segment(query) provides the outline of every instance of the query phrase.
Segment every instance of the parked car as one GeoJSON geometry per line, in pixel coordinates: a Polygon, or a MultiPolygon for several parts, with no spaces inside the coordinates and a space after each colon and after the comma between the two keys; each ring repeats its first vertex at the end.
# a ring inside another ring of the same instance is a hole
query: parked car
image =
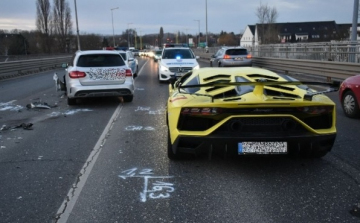
{"type": "Polygon", "coordinates": [[[340,99],[343,110],[346,116],[352,118],[359,118],[360,116],[360,75],[356,75],[348,78],[343,81],[340,87],[339,92],[339,99],[340,99]]]}
{"type": "Polygon", "coordinates": [[[122,58],[117,51],[101,50],[93,50],[89,51],[77,51],[71,64],[66,65],[66,73],[64,76],[64,83],[66,87],[67,101],[68,105],[75,105],[77,99],[95,97],[122,97],[125,102],[130,102],[133,100],[134,90],[134,84],[132,72],[127,66],[122,58]]]}
{"type": "Polygon", "coordinates": [[[126,64],[131,70],[134,76],[134,79],[137,75],[138,71],[138,61],[135,57],[133,53],[130,51],[118,51],[120,55],[121,55],[124,60],[126,64]]]}
{"type": "Polygon", "coordinates": [[[217,51],[216,54],[212,55],[210,61],[210,66],[222,67],[239,66],[252,66],[252,58],[251,54],[249,54],[246,48],[240,47],[223,47],[217,51]]]}
{"type": "Polygon", "coordinates": [[[210,156],[212,152],[224,154],[252,155],[263,154],[286,154],[317,158],[325,156],[332,148],[336,137],[336,104],[324,94],[331,91],[319,92],[311,89],[305,84],[318,85],[329,85],[338,89],[340,85],[318,82],[301,82],[289,76],[277,74],[266,69],[247,67],[235,68],[202,68],[188,72],[175,81],[173,74],[169,88],[169,97],[167,101],[166,121],[168,128],[168,141],[167,154],[170,159],[178,159],[181,153],[206,154],[210,156]]]}
{"type": "Polygon", "coordinates": [[[159,82],[167,81],[170,80],[170,75],[175,73],[179,74],[183,74],[193,69],[199,69],[200,67],[197,61],[199,57],[195,56],[193,52],[190,48],[186,47],[172,47],[168,48],[164,48],[162,52],[161,60],[158,64],[158,76],[159,82]]]}

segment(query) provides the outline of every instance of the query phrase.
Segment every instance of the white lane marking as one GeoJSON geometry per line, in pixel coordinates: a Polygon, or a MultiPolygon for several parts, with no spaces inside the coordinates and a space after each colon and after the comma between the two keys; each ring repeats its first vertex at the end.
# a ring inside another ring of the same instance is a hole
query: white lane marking
{"type": "MultiPolygon", "coordinates": [[[[141,68],[138,72],[137,77],[139,77],[142,71],[146,65],[149,61],[148,59],[146,62],[141,68]]],[[[134,80],[134,84],[135,82],[137,78],[135,78],[134,80]]]]}
{"type": "Polygon", "coordinates": [[[107,137],[119,115],[122,108],[122,106],[120,103],[108,123],[93,149],[84,165],[81,170],[76,180],[69,191],[66,198],[58,210],[56,216],[56,223],[65,223],[68,219],[83,188],[96,162],[98,157],[102,150],[104,144],[105,144],[107,137]]]}

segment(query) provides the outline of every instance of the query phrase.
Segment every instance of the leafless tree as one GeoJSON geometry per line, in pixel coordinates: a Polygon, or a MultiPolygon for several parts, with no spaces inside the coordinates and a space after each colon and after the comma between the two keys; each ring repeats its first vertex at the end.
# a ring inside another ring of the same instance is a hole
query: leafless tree
{"type": "Polygon", "coordinates": [[[64,0],[54,0],[53,15],[52,25],[54,28],[54,33],[59,51],[62,52],[68,52],[69,50],[70,39],[72,34],[72,30],[71,11],[68,2],[64,0]]]}
{"type": "Polygon", "coordinates": [[[41,47],[45,53],[49,53],[50,51],[50,30],[51,12],[51,8],[49,0],[37,0],[36,4],[37,14],[36,25],[38,33],[39,31],[39,35],[40,43],[41,47]]]}
{"type": "Polygon", "coordinates": [[[272,8],[265,4],[260,3],[260,5],[256,10],[256,15],[258,18],[259,25],[258,26],[258,35],[260,38],[262,44],[269,43],[275,41],[276,41],[277,37],[276,38],[277,33],[275,29],[274,23],[276,23],[276,18],[277,20],[278,14],[277,9],[274,7],[272,8]]]}

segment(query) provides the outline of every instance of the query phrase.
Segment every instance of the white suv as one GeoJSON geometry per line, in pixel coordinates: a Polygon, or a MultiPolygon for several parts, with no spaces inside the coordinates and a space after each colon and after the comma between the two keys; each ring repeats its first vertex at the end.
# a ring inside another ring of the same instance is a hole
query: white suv
{"type": "Polygon", "coordinates": [[[179,75],[183,74],[194,69],[199,69],[200,67],[197,61],[199,57],[195,56],[191,49],[186,47],[171,47],[163,49],[161,58],[160,62],[158,66],[158,77],[160,82],[167,81],[170,79],[170,75],[176,73],[179,75]]]}
{"type": "Polygon", "coordinates": [[[66,73],[64,77],[65,86],[66,86],[67,99],[68,105],[76,105],[76,99],[94,97],[122,97],[124,102],[130,102],[133,100],[134,90],[134,84],[133,75],[131,69],[127,67],[123,59],[117,51],[101,50],[91,50],[87,51],[78,51],[75,56],[71,64],[66,67],[66,73]]]}

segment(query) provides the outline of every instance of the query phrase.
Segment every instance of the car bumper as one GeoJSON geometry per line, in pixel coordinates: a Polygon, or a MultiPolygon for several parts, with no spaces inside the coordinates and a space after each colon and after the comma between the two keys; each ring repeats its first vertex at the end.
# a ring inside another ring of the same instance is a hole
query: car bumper
{"type": "Polygon", "coordinates": [[[67,96],[70,98],[80,98],[101,97],[118,97],[122,96],[133,95],[134,93],[134,86],[133,84],[129,84],[125,82],[124,84],[118,85],[111,85],[91,86],[73,85],[68,88],[67,92],[67,96]]]}
{"type": "Polygon", "coordinates": [[[223,60],[222,62],[222,66],[230,67],[231,66],[252,66],[252,61],[250,60],[237,61],[227,60],[223,60]]]}
{"type": "Polygon", "coordinates": [[[315,135],[313,134],[299,135],[285,136],[287,135],[269,136],[255,136],[257,135],[249,136],[232,136],[224,137],[223,135],[195,136],[179,136],[175,141],[173,145],[173,150],[175,153],[179,152],[196,154],[207,153],[210,149],[214,152],[225,152],[231,154],[238,154],[238,142],[287,142],[289,154],[296,154],[310,151],[314,148],[321,151],[330,151],[333,146],[336,137],[336,133],[332,133],[330,134],[315,135]]]}

